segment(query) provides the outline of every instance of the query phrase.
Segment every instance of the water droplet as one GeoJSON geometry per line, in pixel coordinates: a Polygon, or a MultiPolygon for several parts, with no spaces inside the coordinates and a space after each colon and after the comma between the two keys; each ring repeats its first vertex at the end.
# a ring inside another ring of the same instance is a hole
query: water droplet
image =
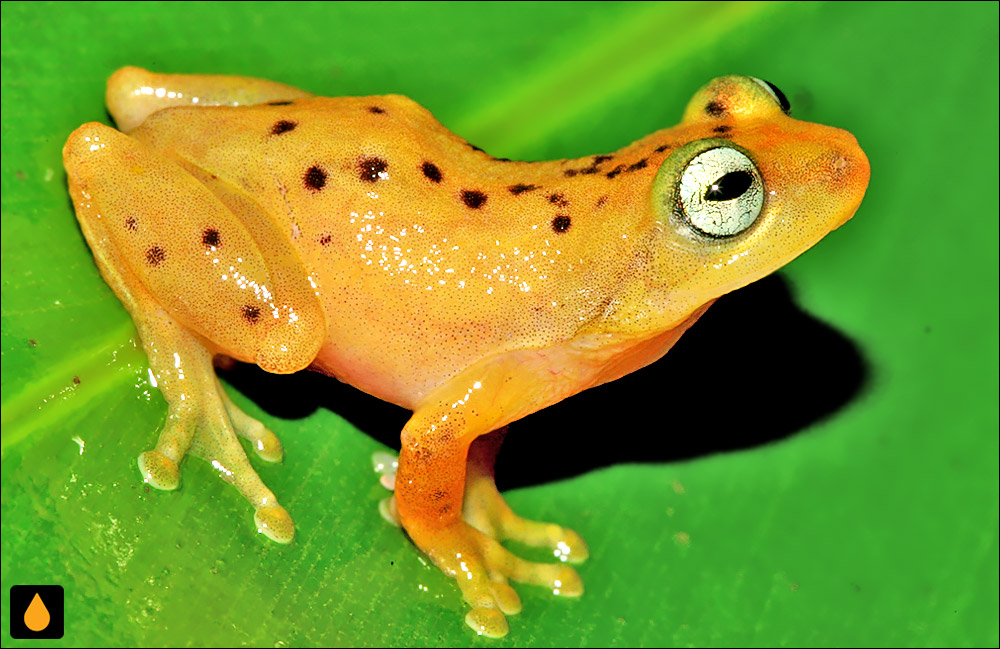
{"type": "Polygon", "coordinates": [[[26,626],[32,631],[39,632],[45,629],[50,624],[50,614],[48,610],[45,606],[38,593],[36,593],[24,614],[24,621],[26,626]]]}

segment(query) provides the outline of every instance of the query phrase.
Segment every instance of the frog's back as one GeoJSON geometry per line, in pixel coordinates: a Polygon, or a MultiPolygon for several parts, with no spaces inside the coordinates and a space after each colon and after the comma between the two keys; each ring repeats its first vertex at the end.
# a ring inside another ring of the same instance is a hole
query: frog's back
{"type": "Polygon", "coordinates": [[[610,243],[622,248],[605,256],[587,254],[605,220],[572,218],[582,210],[599,211],[608,197],[586,183],[574,182],[573,192],[560,190],[569,180],[564,168],[570,161],[533,163],[496,160],[446,129],[427,110],[405,97],[389,95],[372,97],[308,98],[244,107],[174,108],[154,114],[132,135],[171,155],[217,194],[232,193],[238,200],[224,200],[231,207],[253,201],[292,242],[318,289],[327,314],[328,342],[316,365],[364,389],[404,405],[471,361],[510,349],[539,348],[565,338],[602,311],[621,276],[634,241],[618,236],[610,243]],[[583,273],[592,279],[586,292],[575,290],[583,273]],[[417,381],[422,385],[387,385],[386,381],[417,381]]]}

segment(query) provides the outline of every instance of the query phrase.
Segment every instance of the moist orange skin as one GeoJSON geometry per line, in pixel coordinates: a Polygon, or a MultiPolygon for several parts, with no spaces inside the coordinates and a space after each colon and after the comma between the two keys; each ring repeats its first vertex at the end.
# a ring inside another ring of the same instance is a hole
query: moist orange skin
{"type": "MultiPolygon", "coordinates": [[[[658,359],[718,296],[762,277],[794,258],[853,215],[867,188],[869,164],[850,133],[789,118],[766,88],[745,76],[716,79],[694,96],[680,125],[657,132],[613,153],[549,162],[498,161],[445,129],[428,111],[405,97],[322,98],[273,82],[233,77],[161,75],[126,67],[109,80],[108,105],[124,134],[95,122],[72,133],[63,152],[78,217],[104,276],[134,317],[172,415],[156,449],[139,461],[147,480],[164,487],[176,486],[176,465],[192,445],[219,464],[257,508],[258,524],[276,540],[291,540],[291,520],[233,445],[237,433],[271,449],[277,444],[220,395],[211,367],[212,356],[224,355],[284,373],[311,367],[415,412],[403,432],[395,495],[400,520],[417,545],[458,582],[472,610],[466,621],[483,634],[502,635],[517,596],[497,580],[580,583],[569,567],[528,564],[504,553],[492,535],[473,529],[462,516],[467,479],[492,473],[488,462],[466,464],[473,440],[577,392],[623,375],[658,359]],[[736,145],[751,156],[765,182],[766,201],[759,217],[747,231],[725,239],[699,236],[684,225],[668,200],[686,146],[709,138],[736,145]]],[[[567,529],[552,538],[571,539],[585,557],[585,545],[567,529]]]]}

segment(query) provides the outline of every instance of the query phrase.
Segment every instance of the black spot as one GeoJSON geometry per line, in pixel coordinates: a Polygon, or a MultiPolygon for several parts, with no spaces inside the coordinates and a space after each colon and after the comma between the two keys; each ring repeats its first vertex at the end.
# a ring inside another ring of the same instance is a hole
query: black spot
{"type": "Polygon", "coordinates": [[[242,317],[250,324],[255,324],[260,320],[261,311],[259,307],[254,305],[244,305],[241,310],[242,317]]]}
{"type": "Polygon", "coordinates": [[[753,175],[746,171],[741,170],[728,173],[716,180],[706,191],[704,198],[707,201],[728,201],[742,196],[753,183],[753,175]]]}
{"type": "Polygon", "coordinates": [[[713,128],[713,132],[720,134],[728,133],[731,129],[731,126],[721,125],[713,128]]]}
{"type": "Polygon", "coordinates": [[[620,164],[610,171],[606,173],[606,178],[612,179],[623,172],[626,168],[626,165],[620,164]]]}
{"type": "Polygon", "coordinates": [[[631,172],[639,170],[647,167],[648,163],[647,159],[643,159],[629,166],[626,170],[627,172],[631,172]]]}
{"type": "Polygon", "coordinates": [[[537,185],[531,184],[522,184],[518,184],[512,185],[507,188],[510,193],[514,195],[519,195],[523,193],[533,191],[541,188],[542,187],[537,185]]]}
{"type": "Polygon", "coordinates": [[[592,164],[595,167],[606,161],[613,159],[614,155],[597,155],[593,157],[592,164]]]}
{"type": "Polygon", "coordinates": [[[286,120],[280,120],[273,125],[271,131],[271,135],[279,135],[295,129],[297,122],[286,120]]]}
{"type": "Polygon", "coordinates": [[[219,247],[221,243],[221,239],[219,231],[215,229],[209,228],[203,231],[202,236],[202,243],[207,247],[219,247]]]}
{"type": "Polygon", "coordinates": [[[384,114],[386,113],[385,109],[382,108],[378,106],[368,106],[368,110],[370,113],[377,114],[384,114]]]}
{"type": "Polygon", "coordinates": [[[657,153],[661,153],[671,148],[671,146],[667,144],[663,144],[665,145],[661,145],[655,149],[656,154],[657,153]]]}
{"type": "Polygon", "coordinates": [[[466,143],[469,147],[475,151],[482,152],[486,153],[483,149],[477,146],[472,144],[473,143],[466,142],[466,143]]]}
{"type": "Polygon", "coordinates": [[[604,205],[607,201],[609,197],[608,195],[604,195],[599,198],[595,204],[595,208],[600,208],[604,206],[604,205]]]}
{"type": "Polygon", "coordinates": [[[712,101],[707,104],[705,108],[705,112],[709,115],[715,117],[719,117],[725,113],[725,106],[720,102],[716,101],[712,101]]]}
{"type": "Polygon", "coordinates": [[[318,166],[311,166],[306,172],[304,176],[304,182],[307,187],[314,191],[319,191],[325,186],[327,178],[327,174],[323,169],[318,166]]]}
{"type": "Polygon", "coordinates": [[[153,246],[146,250],[146,257],[148,264],[155,267],[160,265],[165,259],[165,250],[159,246],[153,246]]]}
{"type": "Polygon", "coordinates": [[[364,181],[373,183],[381,179],[380,174],[384,173],[388,167],[388,163],[383,159],[376,157],[364,157],[359,162],[359,178],[364,181]]]}
{"type": "Polygon", "coordinates": [[[554,193],[547,196],[550,203],[557,205],[561,207],[567,207],[569,204],[569,202],[562,193],[554,193]]]}
{"type": "Polygon", "coordinates": [[[598,173],[600,170],[596,167],[590,167],[579,170],[579,173],[583,175],[592,175],[598,173]]]}
{"type": "Polygon", "coordinates": [[[563,233],[568,230],[571,224],[571,220],[569,216],[563,215],[557,215],[553,220],[551,224],[553,230],[557,233],[563,233]]]}
{"type": "Polygon", "coordinates": [[[436,183],[440,183],[443,177],[439,168],[431,162],[425,161],[422,165],[422,172],[427,178],[436,183]]]}
{"type": "Polygon", "coordinates": [[[130,231],[135,231],[137,228],[137,221],[134,217],[130,216],[125,218],[125,227],[130,231]]]}
{"type": "Polygon", "coordinates": [[[578,170],[574,169],[567,169],[563,171],[564,176],[568,177],[572,177],[576,176],[579,172],[578,170]]]}
{"type": "Polygon", "coordinates": [[[323,246],[328,246],[332,241],[332,236],[329,234],[325,234],[318,237],[318,242],[323,246]]]}
{"type": "Polygon", "coordinates": [[[488,196],[482,192],[477,190],[462,190],[461,197],[466,206],[473,209],[478,209],[486,203],[488,196]]]}
{"type": "Polygon", "coordinates": [[[281,101],[275,101],[267,102],[267,105],[272,106],[283,106],[292,105],[294,102],[287,100],[283,100],[281,101]]]}

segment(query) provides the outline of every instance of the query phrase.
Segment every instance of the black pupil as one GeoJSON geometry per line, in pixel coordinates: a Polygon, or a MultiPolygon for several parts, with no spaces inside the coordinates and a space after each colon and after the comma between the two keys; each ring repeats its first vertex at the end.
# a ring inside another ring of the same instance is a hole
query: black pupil
{"type": "Polygon", "coordinates": [[[752,184],[753,180],[753,175],[746,171],[741,170],[728,173],[718,179],[707,189],[704,199],[708,201],[726,201],[735,199],[743,195],[752,184]]]}

